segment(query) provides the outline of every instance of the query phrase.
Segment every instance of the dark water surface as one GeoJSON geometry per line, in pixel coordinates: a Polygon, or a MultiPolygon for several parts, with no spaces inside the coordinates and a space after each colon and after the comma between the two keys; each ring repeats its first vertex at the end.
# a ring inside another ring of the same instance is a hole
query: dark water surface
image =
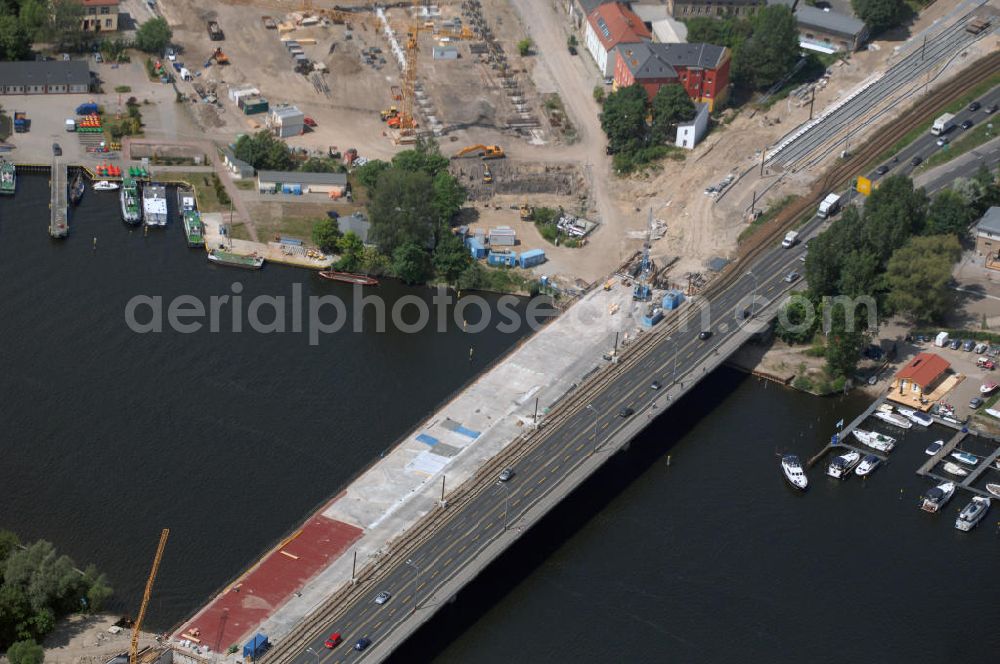
{"type": "MultiPolygon", "coordinates": [[[[348,292],[298,271],[270,265],[257,274],[207,266],[202,252],[185,248],[179,224],[146,238],[121,227],[113,198],[88,195],[68,242],[53,243],[46,237],[45,205],[29,205],[29,195],[44,201],[44,180],[22,179],[16,200],[0,201],[0,400],[2,408],[0,523],[27,538],[46,537],[81,562],[96,562],[115,582],[121,611],[137,605],[160,527],[172,530],[149,616],[152,627],[165,629],[183,617],[373,459],[516,339],[496,333],[476,336],[476,361],[468,363],[469,338],[453,327],[447,334],[341,334],[311,348],[303,335],[217,334],[133,335],[122,322],[124,303],[136,293],[224,295],[238,279],[245,293],[287,294],[293,281],[303,282],[305,293],[348,292]]],[[[1000,610],[1000,505],[969,535],[953,529],[954,516],[968,498],[960,495],[938,516],[923,514],[915,504],[927,483],[914,475],[927,443],[950,432],[913,429],[901,438],[889,464],[865,481],[834,482],[815,467],[805,496],[789,491],[781,479],[774,453],[793,450],[806,459],[819,449],[841,417],[849,420],[867,404],[862,397],[817,400],[721,369],[608,464],[395,655],[394,662],[835,662],[997,662],[1000,610]]],[[[390,285],[379,288],[386,297],[428,293],[390,285]]]]}

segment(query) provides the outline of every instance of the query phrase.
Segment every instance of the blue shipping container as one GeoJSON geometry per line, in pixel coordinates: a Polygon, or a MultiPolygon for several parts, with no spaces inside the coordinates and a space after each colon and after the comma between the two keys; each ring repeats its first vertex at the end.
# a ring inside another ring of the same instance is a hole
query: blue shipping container
{"type": "Polygon", "coordinates": [[[86,103],[79,105],[76,109],[76,115],[83,115],[96,114],[98,111],[98,105],[95,103],[86,103]]]}
{"type": "Polygon", "coordinates": [[[534,249],[521,253],[519,260],[520,267],[525,268],[532,267],[544,263],[546,259],[544,250],[538,249],[534,249]]]}
{"type": "Polygon", "coordinates": [[[253,658],[255,659],[263,654],[269,646],[268,637],[262,634],[258,633],[249,641],[244,645],[243,652],[243,658],[253,658]]]}
{"type": "Polygon", "coordinates": [[[486,250],[482,242],[477,237],[468,237],[466,243],[466,244],[470,251],[472,258],[477,260],[486,257],[486,250]]]}
{"type": "Polygon", "coordinates": [[[662,300],[662,305],[665,310],[673,310],[678,308],[684,301],[684,294],[677,290],[669,290],[664,296],[662,300]]]}

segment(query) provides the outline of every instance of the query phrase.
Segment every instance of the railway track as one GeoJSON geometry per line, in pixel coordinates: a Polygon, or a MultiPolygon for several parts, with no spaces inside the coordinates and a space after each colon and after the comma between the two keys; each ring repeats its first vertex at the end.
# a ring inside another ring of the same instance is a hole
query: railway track
{"type": "MultiPolygon", "coordinates": [[[[593,397],[627,370],[646,357],[660,340],[690,320],[698,311],[690,306],[684,316],[643,336],[624,349],[617,364],[604,367],[593,373],[568,396],[558,402],[539,428],[521,436],[487,461],[470,477],[446,496],[448,509],[431,509],[407,531],[389,542],[377,557],[364,565],[356,576],[356,583],[343,586],[318,607],[310,616],[279,641],[264,657],[265,664],[285,664],[301,653],[321,626],[335,623],[339,615],[373,584],[385,577],[393,566],[401,564],[422,544],[459,514],[463,507],[492,486],[501,468],[516,465],[518,461],[547,440],[549,435],[566,421],[581,414],[593,397]]],[[[849,180],[913,128],[935,116],[941,108],[959,98],[986,76],[1000,70],[1000,52],[974,62],[961,76],[934,88],[925,103],[906,112],[890,127],[881,132],[848,159],[835,165],[814,184],[807,195],[795,200],[741,246],[737,258],[703,290],[703,297],[711,297],[722,292],[742,275],[742,267],[752,260],[811,212],[826,193],[849,180]]]]}

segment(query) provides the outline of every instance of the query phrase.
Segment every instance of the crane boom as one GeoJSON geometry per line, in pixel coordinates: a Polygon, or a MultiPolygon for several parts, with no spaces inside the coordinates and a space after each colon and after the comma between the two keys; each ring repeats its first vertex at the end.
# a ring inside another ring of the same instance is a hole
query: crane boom
{"type": "Polygon", "coordinates": [[[164,528],[162,531],[150,573],[147,582],[139,612],[133,628],[131,643],[129,660],[130,664],[136,664],[137,660],[138,640],[139,634],[145,615],[150,598],[153,586],[169,534],[169,529],[164,528]]]}

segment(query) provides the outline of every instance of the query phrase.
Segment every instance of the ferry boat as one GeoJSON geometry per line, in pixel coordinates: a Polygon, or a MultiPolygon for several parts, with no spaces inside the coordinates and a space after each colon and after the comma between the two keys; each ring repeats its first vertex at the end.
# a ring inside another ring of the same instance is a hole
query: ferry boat
{"type": "Polygon", "coordinates": [[[808,486],[808,481],[798,457],[792,454],[784,454],[781,459],[781,467],[785,477],[791,486],[799,490],[806,490],[808,486]]]}
{"type": "Polygon", "coordinates": [[[909,429],[912,427],[912,423],[905,418],[895,413],[879,411],[874,413],[875,417],[892,425],[904,429],[909,429]]]}
{"type": "Polygon", "coordinates": [[[119,189],[119,184],[115,182],[111,182],[106,180],[95,182],[92,186],[93,190],[98,191],[114,191],[119,189]]]}
{"type": "Polygon", "coordinates": [[[208,260],[213,263],[246,269],[260,269],[263,265],[264,261],[263,257],[238,255],[224,250],[214,249],[208,252],[208,260]]]}
{"type": "Polygon", "coordinates": [[[827,469],[827,474],[832,477],[838,479],[844,479],[849,473],[859,462],[861,458],[860,452],[850,451],[844,454],[834,457],[831,461],[827,469]]]}
{"type": "Polygon", "coordinates": [[[143,203],[143,215],[146,226],[166,226],[167,222],[167,209],[166,190],[163,185],[147,184],[143,189],[142,195],[143,203]]]}
{"type": "Polygon", "coordinates": [[[866,476],[869,474],[879,465],[881,461],[879,457],[873,454],[867,454],[855,469],[855,475],[862,477],[866,476]]]}
{"type": "Polygon", "coordinates": [[[898,413],[918,425],[925,427],[929,427],[933,422],[933,418],[923,412],[907,408],[898,408],[898,413]]]}
{"type": "Polygon", "coordinates": [[[894,447],[895,443],[895,439],[877,432],[855,429],[852,433],[857,440],[867,446],[882,452],[889,453],[894,447]]]}
{"type": "Polygon", "coordinates": [[[133,225],[141,224],[142,216],[139,197],[139,189],[135,180],[130,177],[125,177],[122,183],[122,187],[119,196],[123,221],[128,224],[133,225]]]}
{"type": "Polygon", "coordinates": [[[205,242],[204,235],[204,226],[198,212],[193,210],[188,210],[183,212],[183,223],[188,246],[193,247],[203,246],[205,242]]]}
{"type": "Polygon", "coordinates": [[[320,271],[319,276],[326,279],[359,285],[367,285],[371,286],[380,284],[378,280],[370,276],[336,271],[320,271]]]}
{"type": "Polygon", "coordinates": [[[959,450],[952,452],[950,456],[966,464],[974,466],[974,465],[978,464],[979,459],[976,456],[964,451],[959,450]]]}
{"type": "Polygon", "coordinates": [[[963,477],[968,475],[968,471],[964,468],[952,462],[946,462],[943,467],[944,471],[948,473],[959,477],[963,477]]]}
{"type": "Polygon", "coordinates": [[[0,195],[14,195],[16,190],[16,166],[5,159],[0,159],[0,195]]]}
{"type": "Polygon", "coordinates": [[[1000,484],[988,483],[985,486],[986,490],[991,494],[997,497],[1000,497],[1000,484]]]}
{"type": "Polygon", "coordinates": [[[932,513],[936,513],[951,499],[954,494],[956,486],[953,482],[944,482],[928,490],[923,499],[921,506],[921,510],[932,513]]]}
{"type": "Polygon", "coordinates": [[[926,455],[933,456],[939,452],[944,445],[944,440],[939,440],[930,444],[925,450],[926,455]]]}
{"type": "Polygon", "coordinates": [[[73,205],[77,205],[80,203],[85,192],[85,184],[83,178],[82,171],[77,171],[77,172],[71,184],[69,196],[70,201],[73,205]]]}
{"type": "Polygon", "coordinates": [[[963,508],[956,519],[955,526],[958,530],[966,532],[970,530],[981,521],[990,507],[991,503],[990,499],[982,496],[975,496],[972,501],[963,508]]]}

